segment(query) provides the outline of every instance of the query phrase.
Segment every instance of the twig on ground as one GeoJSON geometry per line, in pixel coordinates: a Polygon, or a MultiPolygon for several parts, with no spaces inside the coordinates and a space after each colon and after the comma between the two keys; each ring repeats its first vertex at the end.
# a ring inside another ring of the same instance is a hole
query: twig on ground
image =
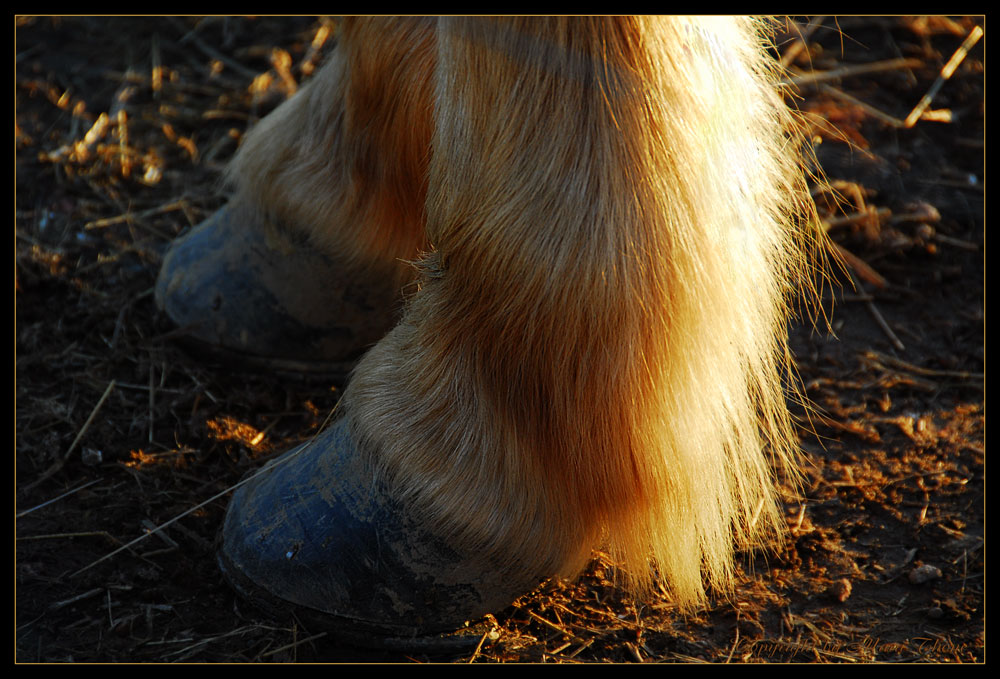
{"type": "Polygon", "coordinates": [[[20,518],[46,506],[47,506],[67,497],[100,481],[100,479],[94,479],[56,497],[39,504],[31,508],[18,513],[15,518],[20,518]]]}
{"type": "Polygon", "coordinates": [[[100,399],[93,409],[67,450],[63,457],[59,459],[43,473],[40,477],[24,488],[27,493],[61,470],[78,444],[115,386],[115,380],[111,380],[100,399]]]}
{"type": "Polygon", "coordinates": [[[883,332],[898,351],[905,351],[905,346],[891,328],[872,300],[867,300],[864,303],[872,316],[883,332]]]}
{"type": "Polygon", "coordinates": [[[484,632],[477,645],[467,662],[471,665],[479,655],[486,639],[491,637],[496,638],[498,637],[495,621],[492,616],[488,616],[492,623],[493,623],[490,628],[484,632]]]}
{"type": "Polygon", "coordinates": [[[562,627],[561,627],[532,611],[528,611],[529,616],[553,630],[559,633],[559,634],[571,637],[573,636],[571,632],[562,627]]]}
{"type": "Polygon", "coordinates": [[[91,597],[101,593],[106,588],[98,587],[65,600],[54,602],[47,607],[51,611],[58,610],[66,606],[91,597]]]}
{"type": "Polygon", "coordinates": [[[105,218],[91,221],[85,223],[83,229],[88,230],[102,228],[125,222],[131,222],[136,219],[143,219],[173,211],[186,209],[187,205],[186,199],[181,198],[169,202],[163,205],[137,212],[131,212],[118,215],[114,217],[105,218]]]}
{"type": "Polygon", "coordinates": [[[976,44],[983,34],[983,29],[978,25],[973,27],[966,39],[941,70],[939,76],[903,122],[903,126],[908,128],[913,126],[944,84],[951,76],[964,59],[970,49],[976,44]]]}
{"type": "Polygon", "coordinates": [[[864,358],[877,364],[884,368],[883,364],[887,364],[905,372],[932,377],[946,377],[967,380],[976,380],[981,381],[985,379],[985,374],[973,372],[941,370],[924,368],[891,356],[870,349],[863,354],[864,358]]]}
{"type": "Polygon", "coordinates": [[[839,89],[827,84],[819,84],[821,90],[833,96],[858,107],[870,115],[893,127],[902,128],[904,124],[903,120],[884,112],[877,108],[839,89]]]}
{"type": "Polygon", "coordinates": [[[840,258],[863,280],[881,289],[887,288],[888,284],[885,278],[859,257],[837,243],[833,242],[834,249],[840,258]]]}
{"type": "Polygon", "coordinates": [[[119,540],[106,531],[85,531],[81,532],[74,532],[56,533],[41,535],[17,537],[15,541],[32,541],[56,539],[61,539],[79,537],[104,537],[110,540],[111,542],[121,544],[119,540]]]}
{"type": "Polygon", "coordinates": [[[867,209],[855,212],[839,217],[826,218],[822,220],[822,224],[825,230],[829,231],[837,227],[861,222],[874,220],[876,224],[881,223],[884,219],[888,219],[892,214],[890,208],[876,208],[870,205],[867,209]]]}
{"type": "Polygon", "coordinates": [[[910,58],[901,58],[871,63],[846,66],[828,71],[815,71],[807,73],[796,73],[785,79],[785,83],[798,86],[810,84],[817,84],[832,80],[839,80],[849,77],[899,69],[909,69],[919,66],[923,63],[920,59],[910,58]]]}

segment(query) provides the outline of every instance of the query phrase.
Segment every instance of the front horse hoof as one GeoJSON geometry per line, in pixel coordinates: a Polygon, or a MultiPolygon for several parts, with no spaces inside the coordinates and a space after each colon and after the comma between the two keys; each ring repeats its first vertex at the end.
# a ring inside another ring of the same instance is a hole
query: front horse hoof
{"type": "Polygon", "coordinates": [[[291,612],[331,631],[334,636],[351,644],[386,649],[443,651],[467,649],[482,640],[484,625],[474,623],[485,615],[501,609],[539,584],[541,578],[513,578],[498,564],[455,550],[390,496],[373,475],[371,465],[357,451],[346,420],[341,420],[315,439],[291,451],[243,481],[233,496],[222,530],[219,563],[225,576],[243,597],[274,615],[291,612]]]}

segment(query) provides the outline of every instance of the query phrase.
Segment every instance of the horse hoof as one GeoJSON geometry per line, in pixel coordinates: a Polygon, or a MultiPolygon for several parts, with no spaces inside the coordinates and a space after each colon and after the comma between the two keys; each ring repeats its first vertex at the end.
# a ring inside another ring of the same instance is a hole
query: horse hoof
{"type": "Polygon", "coordinates": [[[416,650],[457,650],[482,641],[483,625],[471,624],[488,613],[498,611],[539,584],[540,578],[511,577],[502,564],[488,563],[479,556],[460,553],[390,497],[372,473],[371,465],[357,451],[346,420],[341,420],[312,441],[290,451],[244,481],[235,492],[223,526],[218,560],[225,576],[243,597],[275,615],[290,612],[323,626],[340,639],[362,646],[416,650]]]}
{"type": "Polygon", "coordinates": [[[179,326],[179,337],[202,352],[239,363],[281,371],[335,377],[345,375],[365,349],[383,336],[394,325],[399,291],[385,281],[370,286],[367,276],[363,282],[311,245],[306,236],[265,222],[255,211],[230,204],[221,209],[184,236],[174,241],[166,254],[155,287],[156,304],[179,326]]]}

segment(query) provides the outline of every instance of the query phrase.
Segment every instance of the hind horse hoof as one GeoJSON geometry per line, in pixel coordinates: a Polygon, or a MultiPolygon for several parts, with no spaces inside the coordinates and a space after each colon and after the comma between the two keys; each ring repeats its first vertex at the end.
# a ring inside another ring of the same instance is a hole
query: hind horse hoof
{"type": "Polygon", "coordinates": [[[322,378],[343,377],[364,350],[383,336],[396,321],[394,310],[399,306],[399,293],[385,276],[357,275],[317,250],[303,234],[267,222],[251,208],[229,204],[173,242],[165,256],[155,288],[156,305],[178,326],[181,339],[198,350],[237,365],[322,378]]]}

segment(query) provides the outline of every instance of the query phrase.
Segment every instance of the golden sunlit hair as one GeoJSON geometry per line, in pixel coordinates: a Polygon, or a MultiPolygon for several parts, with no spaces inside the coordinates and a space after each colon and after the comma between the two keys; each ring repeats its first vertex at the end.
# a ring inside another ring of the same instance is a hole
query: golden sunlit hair
{"type": "Polygon", "coordinates": [[[705,582],[722,589],[732,585],[734,549],[762,544],[783,527],[774,489],[775,469],[793,469],[797,446],[786,407],[786,331],[790,304],[807,271],[813,214],[801,168],[799,133],[777,87],[778,75],[765,53],[765,26],[757,19],[720,17],[581,17],[348,19],[332,62],[301,92],[249,135],[229,175],[239,191],[272,214],[309,230],[319,248],[353,259],[416,260],[418,289],[407,301],[404,319],[359,363],[343,399],[353,436],[397,498],[456,547],[515,577],[577,574],[595,548],[607,547],[638,591],[651,584],[652,563],[682,606],[702,602],[705,582]]]}

